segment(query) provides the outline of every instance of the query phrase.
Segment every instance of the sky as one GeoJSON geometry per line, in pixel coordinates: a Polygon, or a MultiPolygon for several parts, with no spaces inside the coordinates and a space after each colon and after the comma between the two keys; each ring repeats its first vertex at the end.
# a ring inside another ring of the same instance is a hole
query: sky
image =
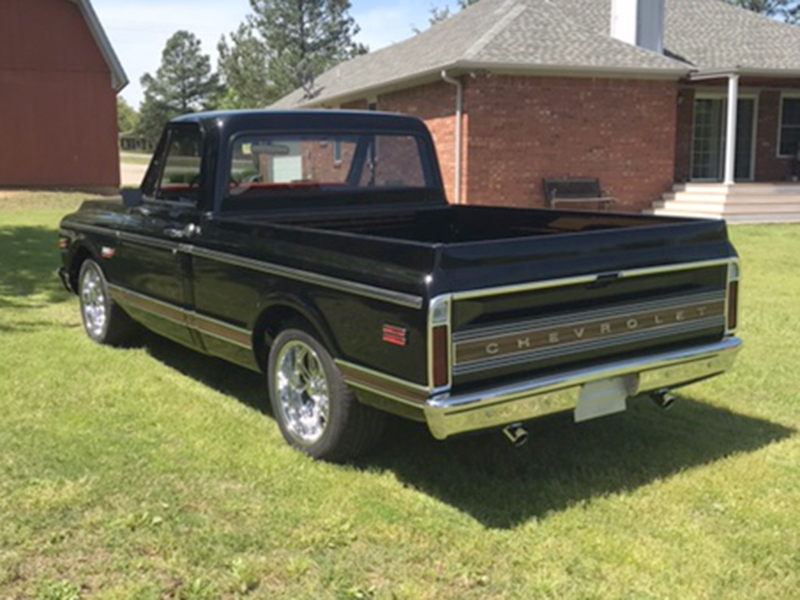
{"type": "MultiPolygon", "coordinates": [[[[131,82],[120,94],[136,109],[143,97],[139,79],[145,72],[155,73],[160,63],[161,53],[168,38],[177,30],[186,29],[201,38],[204,53],[209,54],[215,67],[217,59],[217,44],[221,36],[235,30],[250,11],[249,0],[91,0],[94,8],[131,82]]],[[[437,0],[351,0],[351,13],[361,29],[356,39],[375,50],[413,36],[412,26],[425,27],[431,6],[455,6],[455,1],[437,0]]]]}

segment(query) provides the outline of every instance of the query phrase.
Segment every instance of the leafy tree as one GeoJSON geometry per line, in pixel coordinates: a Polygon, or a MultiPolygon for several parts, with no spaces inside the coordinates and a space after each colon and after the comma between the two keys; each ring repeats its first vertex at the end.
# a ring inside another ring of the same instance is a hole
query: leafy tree
{"type": "Polygon", "coordinates": [[[146,74],[140,79],[144,92],[144,100],[140,108],[139,133],[152,143],[156,142],[165,123],[171,119],[179,115],[212,108],[217,100],[220,90],[218,76],[212,72],[209,55],[202,54],[200,41],[189,31],[177,31],[167,42],[162,54],[162,62],[155,75],[146,74]]]}
{"type": "Polygon", "coordinates": [[[117,96],[117,110],[118,132],[120,134],[128,134],[133,132],[138,128],[139,117],[138,113],[126,102],[124,98],[117,96]]]}
{"type": "Polygon", "coordinates": [[[764,15],[769,17],[783,20],[789,23],[800,23],[800,0],[722,0],[729,3],[764,15]]]}
{"type": "Polygon", "coordinates": [[[250,24],[242,24],[237,31],[230,34],[230,43],[224,35],[218,45],[219,58],[218,69],[224,85],[225,92],[219,104],[219,108],[234,109],[265,107],[279,98],[277,91],[269,82],[268,49],[250,24]]]}
{"type": "Polygon", "coordinates": [[[263,43],[267,52],[269,80],[279,97],[302,86],[308,96],[313,96],[315,78],[338,63],[368,51],[366,47],[353,41],[359,29],[349,12],[351,5],[349,0],[250,0],[253,11],[248,22],[263,43]]]}

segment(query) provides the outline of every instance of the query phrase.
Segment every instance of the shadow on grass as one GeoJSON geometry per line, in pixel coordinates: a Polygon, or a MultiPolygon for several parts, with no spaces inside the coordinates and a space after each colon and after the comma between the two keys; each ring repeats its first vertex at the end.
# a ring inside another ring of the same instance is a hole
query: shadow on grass
{"type": "Polygon", "coordinates": [[[150,332],[143,332],[142,345],[152,357],[166,365],[219,392],[234,397],[243,404],[267,415],[272,415],[267,397],[264,376],[223,360],[201,354],[150,332]]]}
{"type": "MultiPolygon", "coordinates": [[[[627,413],[577,425],[568,413],[529,423],[530,440],[524,448],[513,448],[499,432],[459,437],[440,443],[431,437],[425,425],[392,419],[380,446],[369,456],[354,463],[363,470],[387,470],[393,472],[401,482],[469,514],[487,527],[503,529],[609,494],[624,493],[691,468],[707,464],[736,453],[749,452],[795,434],[795,430],[695,401],[688,395],[681,398],[670,411],[663,411],[645,399],[630,402],[627,413]]],[[[220,360],[209,358],[149,334],[144,344],[153,357],[172,368],[263,413],[270,414],[263,377],[220,360]]]]}
{"type": "Polygon", "coordinates": [[[19,308],[31,308],[32,304],[19,302],[18,298],[44,294],[46,303],[54,303],[66,301],[70,297],[62,286],[56,274],[60,261],[57,246],[58,237],[56,232],[50,228],[31,226],[0,227],[0,256],[2,256],[2,269],[0,269],[0,297],[0,307],[19,308]]]}
{"type": "Polygon", "coordinates": [[[795,434],[794,430],[766,421],[741,415],[702,403],[685,396],[669,411],[663,411],[645,399],[630,401],[627,413],[576,425],[570,413],[528,423],[530,442],[516,450],[499,433],[461,437],[442,443],[432,439],[424,426],[394,425],[384,445],[375,456],[363,461],[364,466],[391,470],[404,483],[460,509],[490,528],[511,528],[521,523],[604,495],[627,492],[687,469],[707,464],[733,454],[752,451],[795,434]]]}

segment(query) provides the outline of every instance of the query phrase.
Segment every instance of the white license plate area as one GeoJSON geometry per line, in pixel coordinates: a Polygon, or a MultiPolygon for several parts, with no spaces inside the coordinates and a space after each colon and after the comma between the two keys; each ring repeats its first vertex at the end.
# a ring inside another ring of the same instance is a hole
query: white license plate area
{"type": "Polygon", "coordinates": [[[585,421],[625,411],[629,387],[628,383],[624,377],[618,377],[587,383],[582,386],[574,413],[574,419],[576,423],[585,421]]]}

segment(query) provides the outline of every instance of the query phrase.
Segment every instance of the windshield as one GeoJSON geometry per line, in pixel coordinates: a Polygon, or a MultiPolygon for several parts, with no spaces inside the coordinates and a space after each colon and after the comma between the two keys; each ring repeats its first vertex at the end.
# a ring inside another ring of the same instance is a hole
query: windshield
{"type": "Polygon", "coordinates": [[[233,143],[229,176],[228,200],[261,199],[278,197],[312,195],[318,196],[320,192],[350,192],[369,189],[392,190],[396,191],[431,188],[435,185],[426,166],[423,141],[413,135],[383,134],[337,134],[327,132],[323,134],[290,135],[250,134],[238,136],[233,143]]]}

